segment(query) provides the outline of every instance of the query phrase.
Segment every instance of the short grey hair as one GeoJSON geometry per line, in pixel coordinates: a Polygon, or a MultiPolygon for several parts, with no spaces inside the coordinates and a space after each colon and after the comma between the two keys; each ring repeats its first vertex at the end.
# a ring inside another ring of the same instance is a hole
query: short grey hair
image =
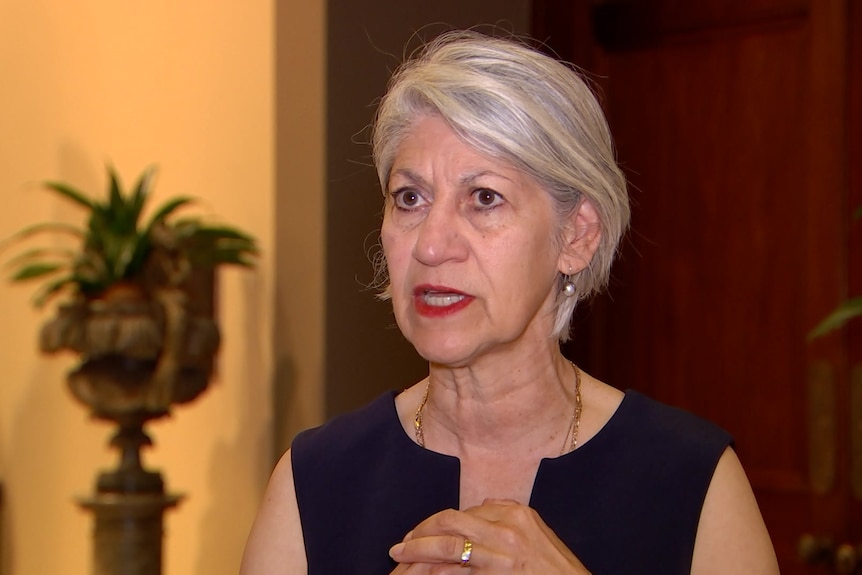
{"type": "MultiPolygon", "coordinates": [[[[501,159],[534,178],[553,200],[561,224],[555,235],[562,242],[562,221],[576,211],[585,197],[599,213],[600,244],[588,267],[571,277],[559,274],[554,330],[551,335],[563,342],[569,340],[569,327],[576,303],[606,287],[612,262],[631,216],[625,178],[616,161],[610,132],[601,106],[585,81],[573,68],[517,40],[491,37],[472,31],[451,31],[438,36],[396,70],[378,107],[372,133],[373,156],[384,195],[388,187],[391,169],[401,142],[419,118],[433,114],[443,118],[463,141],[482,153],[501,159]],[[565,281],[574,283],[577,295],[566,297],[561,290],[565,281]]],[[[377,262],[381,268],[386,265],[382,258],[377,262]]],[[[385,268],[377,270],[385,278],[385,268]]]]}

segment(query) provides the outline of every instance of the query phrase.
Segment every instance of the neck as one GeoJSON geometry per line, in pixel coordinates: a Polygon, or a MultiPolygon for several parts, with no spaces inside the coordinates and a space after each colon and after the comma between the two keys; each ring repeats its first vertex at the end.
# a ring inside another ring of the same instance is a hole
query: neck
{"type": "Polygon", "coordinates": [[[474,453],[494,453],[519,451],[525,453],[541,452],[542,456],[558,455],[561,447],[567,444],[572,428],[575,409],[575,372],[568,361],[554,348],[548,358],[530,357],[512,364],[498,359],[455,369],[432,364],[428,384],[428,397],[421,414],[423,438],[432,449],[459,456],[474,453]]]}

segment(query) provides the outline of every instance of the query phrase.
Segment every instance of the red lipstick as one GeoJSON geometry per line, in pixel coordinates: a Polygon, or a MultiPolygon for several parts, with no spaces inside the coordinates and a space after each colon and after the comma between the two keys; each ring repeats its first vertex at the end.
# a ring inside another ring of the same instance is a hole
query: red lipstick
{"type": "Polygon", "coordinates": [[[475,298],[457,290],[443,286],[421,285],[414,288],[414,305],[419,315],[426,317],[443,317],[455,313],[468,306],[475,298]]]}

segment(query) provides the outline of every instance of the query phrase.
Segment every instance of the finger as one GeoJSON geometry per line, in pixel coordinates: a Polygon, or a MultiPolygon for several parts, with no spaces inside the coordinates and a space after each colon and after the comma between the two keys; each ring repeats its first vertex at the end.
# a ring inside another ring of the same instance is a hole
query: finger
{"type": "Polygon", "coordinates": [[[486,520],[478,515],[452,509],[447,509],[431,516],[420,523],[405,537],[404,542],[411,538],[440,535],[449,535],[469,538],[473,540],[480,538],[487,530],[486,520]]]}
{"type": "Polygon", "coordinates": [[[392,575],[404,575],[408,572],[409,564],[400,564],[389,574],[392,575]]]}
{"type": "Polygon", "coordinates": [[[445,573],[451,573],[455,575],[469,575],[469,572],[463,572],[460,566],[440,564],[418,563],[399,564],[389,575],[442,575],[445,573]]]}
{"type": "Polygon", "coordinates": [[[483,500],[483,505],[489,505],[512,506],[516,506],[523,505],[517,501],[512,499],[498,498],[487,498],[483,500]]]}
{"type": "Polygon", "coordinates": [[[508,512],[529,507],[517,501],[509,499],[502,499],[486,498],[481,505],[477,505],[464,511],[475,516],[489,517],[492,516],[500,516],[508,512]]]}
{"type": "Polygon", "coordinates": [[[516,501],[508,500],[487,500],[482,505],[471,508],[465,511],[468,515],[483,520],[489,524],[504,524],[525,526],[538,524],[542,522],[535,510],[516,501]]]}
{"type": "Polygon", "coordinates": [[[477,552],[477,545],[470,540],[462,536],[450,535],[435,535],[433,536],[415,537],[409,541],[398,543],[390,549],[390,556],[400,563],[426,563],[449,564],[468,564],[473,565],[473,559],[477,552]]]}
{"type": "Polygon", "coordinates": [[[416,563],[410,564],[403,564],[390,575],[470,575],[471,571],[463,568],[459,565],[446,564],[416,563]]]}

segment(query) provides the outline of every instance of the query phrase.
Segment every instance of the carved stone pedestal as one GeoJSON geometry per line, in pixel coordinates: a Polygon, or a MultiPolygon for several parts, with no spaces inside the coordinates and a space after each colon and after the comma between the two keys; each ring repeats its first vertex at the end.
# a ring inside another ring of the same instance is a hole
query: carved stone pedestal
{"type": "Polygon", "coordinates": [[[148,494],[97,493],[91,497],[79,499],[80,506],[93,512],[95,517],[93,575],[161,575],[162,560],[163,516],[164,511],[177,505],[181,499],[182,495],[148,494]]]}
{"type": "Polygon", "coordinates": [[[109,444],[120,452],[117,467],[97,474],[95,494],[79,499],[80,505],[93,513],[95,519],[93,575],[161,575],[164,510],[177,506],[181,495],[165,493],[165,483],[159,471],[145,469],[141,459],[141,450],[153,444],[145,429],[147,422],[168,416],[171,404],[191,401],[207,387],[209,371],[195,367],[182,367],[168,379],[170,395],[153,394],[153,390],[160,373],[159,362],[114,355],[87,359],[68,375],[68,384],[74,396],[89,407],[94,418],[112,422],[117,426],[109,444]],[[163,400],[153,404],[153,397],[163,400]]]}

